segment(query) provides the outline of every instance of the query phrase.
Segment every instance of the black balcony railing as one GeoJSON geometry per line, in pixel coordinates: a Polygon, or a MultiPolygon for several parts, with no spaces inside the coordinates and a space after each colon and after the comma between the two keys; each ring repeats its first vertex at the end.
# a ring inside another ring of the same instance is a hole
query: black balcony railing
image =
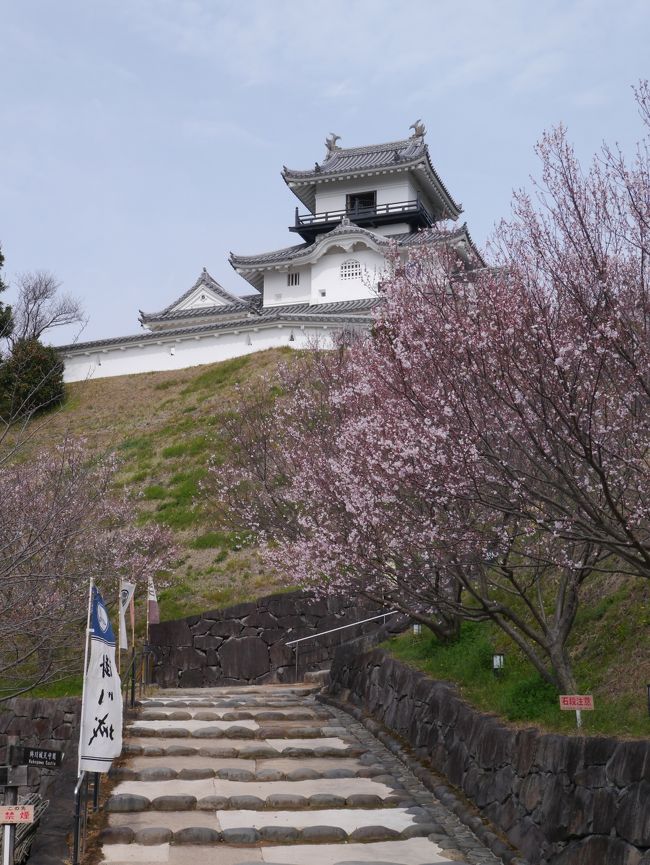
{"type": "Polygon", "coordinates": [[[373,226],[395,222],[404,221],[419,227],[428,227],[434,224],[432,216],[419,199],[377,205],[339,209],[314,213],[300,214],[296,208],[294,225],[289,229],[296,232],[307,238],[329,230],[346,217],[356,224],[363,226],[373,226]]]}

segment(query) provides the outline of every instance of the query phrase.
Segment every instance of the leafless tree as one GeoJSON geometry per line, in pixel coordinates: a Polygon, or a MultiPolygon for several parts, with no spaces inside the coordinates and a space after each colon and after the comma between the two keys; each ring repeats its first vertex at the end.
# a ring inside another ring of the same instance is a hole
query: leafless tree
{"type": "Polygon", "coordinates": [[[39,340],[45,332],[54,328],[77,323],[85,323],[85,315],[80,301],[69,295],[59,293],[61,284],[50,271],[34,271],[21,274],[17,279],[18,299],[12,308],[13,328],[9,338],[12,344],[22,341],[34,339],[39,340]]]}

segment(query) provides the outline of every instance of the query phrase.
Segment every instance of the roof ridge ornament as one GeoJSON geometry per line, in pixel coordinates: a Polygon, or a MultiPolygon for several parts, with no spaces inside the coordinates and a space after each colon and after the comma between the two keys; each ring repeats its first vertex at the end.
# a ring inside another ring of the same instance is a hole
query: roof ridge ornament
{"type": "Polygon", "coordinates": [[[410,138],[423,138],[426,133],[426,129],[420,118],[413,123],[409,128],[414,130],[410,138]]]}
{"type": "Polygon", "coordinates": [[[326,137],[325,144],[327,151],[326,159],[330,157],[334,152],[341,149],[336,142],[342,138],[338,135],[332,132],[326,137]]]}

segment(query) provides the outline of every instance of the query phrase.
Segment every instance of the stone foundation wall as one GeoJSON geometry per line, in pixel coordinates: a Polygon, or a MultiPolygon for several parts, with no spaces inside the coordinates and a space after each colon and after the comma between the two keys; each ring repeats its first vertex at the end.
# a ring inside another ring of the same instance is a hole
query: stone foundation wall
{"type": "MultiPolygon", "coordinates": [[[[13,736],[18,738],[15,744],[69,751],[69,743],[73,743],[76,750],[81,707],[81,698],[71,697],[56,699],[38,699],[14,698],[1,705],[0,718],[0,765],[6,765],[9,742],[13,736]]],[[[44,795],[57,770],[28,767],[27,772],[27,786],[19,788],[19,794],[23,794],[36,792],[44,795]]]]}
{"type": "Polygon", "coordinates": [[[459,787],[534,865],[647,865],[650,861],[650,741],[638,741],[546,734],[534,729],[511,729],[490,715],[480,713],[462,700],[453,685],[432,680],[376,649],[361,655],[344,646],[337,654],[331,672],[330,692],[365,709],[410,745],[416,757],[459,787]]]}
{"type": "MultiPolygon", "coordinates": [[[[286,642],[340,626],[379,613],[375,606],[331,598],[324,600],[315,598],[307,592],[297,591],[269,596],[256,601],[150,626],[150,640],[154,655],[153,677],[155,683],[165,687],[183,687],[296,681],[295,649],[286,646],[286,642]]],[[[341,642],[378,630],[378,624],[373,622],[321,637],[300,647],[298,679],[307,670],[317,669],[331,659],[341,642]]]]}
{"type": "Polygon", "coordinates": [[[27,768],[27,785],[19,787],[19,795],[37,792],[51,802],[37,829],[29,860],[30,865],[57,865],[68,859],[67,835],[72,831],[74,808],[74,789],[76,781],[79,727],[81,707],[81,698],[41,699],[15,698],[4,703],[0,715],[0,764],[6,764],[8,746],[16,736],[18,745],[48,748],[66,751],[62,767],[55,769],[27,768]]]}

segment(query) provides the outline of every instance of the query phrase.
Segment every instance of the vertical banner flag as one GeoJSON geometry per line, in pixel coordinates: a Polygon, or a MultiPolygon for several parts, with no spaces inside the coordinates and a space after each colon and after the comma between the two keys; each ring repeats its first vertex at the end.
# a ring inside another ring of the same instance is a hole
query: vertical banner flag
{"type": "Polygon", "coordinates": [[[159,608],[155,586],[152,577],[149,577],[148,584],[148,624],[158,624],[160,621],[159,608]]]}
{"type": "Polygon", "coordinates": [[[90,659],[85,673],[79,749],[79,770],[108,773],[113,759],[120,755],[122,748],[122,713],[121,682],[116,668],[115,649],[115,638],[105,605],[99,591],[92,587],[90,626],[90,659]]]}
{"type": "Polygon", "coordinates": [[[121,650],[128,650],[128,640],[125,616],[126,616],[126,611],[132,600],[136,586],[131,582],[121,581],[120,585],[119,606],[119,623],[120,633],[119,646],[121,650]]]}

